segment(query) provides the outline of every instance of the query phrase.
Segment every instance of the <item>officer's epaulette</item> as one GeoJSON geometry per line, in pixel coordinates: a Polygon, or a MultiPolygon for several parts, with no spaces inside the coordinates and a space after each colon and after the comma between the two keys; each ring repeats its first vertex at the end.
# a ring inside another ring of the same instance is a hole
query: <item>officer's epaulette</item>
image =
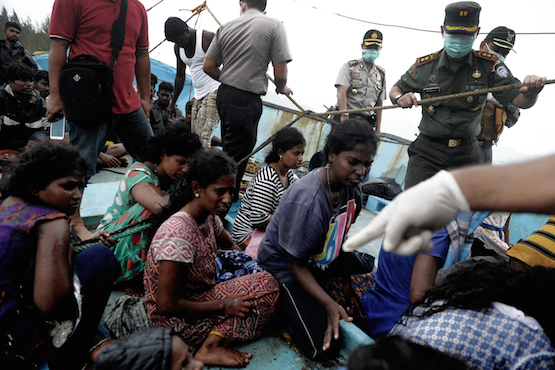
{"type": "Polygon", "coordinates": [[[376,65],[376,67],[381,73],[385,75],[386,73],[385,69],[383,67],[376,65]]]}
{"type": "Polygon", "coordinates": [[[494,62],[497,60],[497,56],[494,54],[479,51],[475,51],[474,54],[477,57],[488,60],[494,62]]]}
{"type": "Polygon", "coordinates": [[[349,67],[352,67],[358,65],[359,61],[357,60],[352,60],[348,62],[349,67]]]}
{"type": "Polygon", "coordinates": [[[436,59],[436,54],[434,53],[427,55],[416,59],[416,64],[417,66],[421,66],[432,61],[436,59]]]}

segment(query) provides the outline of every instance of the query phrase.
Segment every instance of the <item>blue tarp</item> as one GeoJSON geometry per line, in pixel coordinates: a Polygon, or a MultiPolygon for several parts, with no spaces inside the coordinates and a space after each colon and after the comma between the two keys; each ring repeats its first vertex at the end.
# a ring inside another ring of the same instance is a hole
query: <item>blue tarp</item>
{"type": "MultiPolygon", "coordinates": [[[[170,66],[155,59],[151,59],[151,73],[157,76],[158,80],[156,91],[158,90],[158,85],[164,81],[174,84],[176,72],[176,68],[170,66]]],[[[179,108],[185,115],[185,108],[186,102],[192,99],[194,95],[194,91],[192,85],[190,76],[186,75],[186,81],[183,89],[177,102],[179,108]]],[[[48,60],[49,56],[48,52],[43,54],[40,54],[33,57],[41,70],[48,70],[48,60]]],[[[134,84],[136,84],[135,80],[134,84]]]]}

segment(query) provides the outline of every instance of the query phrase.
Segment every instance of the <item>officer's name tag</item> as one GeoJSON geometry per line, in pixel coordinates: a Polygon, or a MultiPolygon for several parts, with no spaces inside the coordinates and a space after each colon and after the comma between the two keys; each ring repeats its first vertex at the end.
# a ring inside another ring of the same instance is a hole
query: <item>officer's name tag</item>
{"type": "Polygon", "coordinates": [[[427,95],[435,93],[439,93],[440,91],[440,87],[438,86],[434,87],[430,87],[424,88],[423,89],[424,94],[428,94],[427,95]]]}

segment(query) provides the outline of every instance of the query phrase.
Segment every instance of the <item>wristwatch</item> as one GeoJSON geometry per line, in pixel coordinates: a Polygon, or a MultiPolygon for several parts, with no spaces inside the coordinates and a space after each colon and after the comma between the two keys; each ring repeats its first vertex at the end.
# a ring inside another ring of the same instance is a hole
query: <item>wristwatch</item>
{"type": "Polygon", "coordinates": [[[393,103],[396,104],[397,104],[398,100],[405,94],[401,93],[397,95],[396,95],[393,100],[393,103]]]}

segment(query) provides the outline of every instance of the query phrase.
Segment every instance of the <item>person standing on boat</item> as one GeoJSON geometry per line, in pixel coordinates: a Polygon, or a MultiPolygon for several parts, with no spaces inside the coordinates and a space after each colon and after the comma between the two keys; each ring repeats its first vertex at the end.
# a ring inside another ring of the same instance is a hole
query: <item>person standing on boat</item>
{"type": "Polygon", "coordinates": [[[7,68],[12,62],[21,61],[36,72],[38,68],[36,63],[30,54],[19,41],[22,29],[21,24],[11,21],[6,22],[4,31],[5,39],[0,41],[0,87],[8,83],[7,74],[7,68]]]}
{"type": "MultiPolygon", "coordinates": [[[[349,61],[342,66],[336,79],[335,86],[337,90],[338,106],[338,110],[359,109],[378,106],[382,106],[383,100],[387,99],[385,79],[385,69],[373,63],[378,57],[382,48],[383,36],[381,32],[377,30],[370,30],[365,33],[361,46],[363,54],[362,58],[349,61]]],[[[379,137],[380,131],[382,114],[381,110],[374,112],[366,112],[351,114],[344,114],[339,117],[341,122],[350,118],[367,120],[374,128],[376,133],[379,137]]]]}
{"type": "Polygon", "coordinates": [[[170,106],[173,112],[176,108],[176,103],[184,87],[186,67],[190,67],[194,93],[191,123],[192,132],[199,135],[204,148],[210,148],[214,131],[217,127],[220,119],[216,105],[217,93],[220,83],[212,78],[203,71],[203,64],[206,53],[215,35],[212,31],[191,29],[182,19],[175,17],[169,17],[165,24],[165,34],[167,39],[175,43],[174,50],[177,62],[177,73],[175,79],[175,92],[170,106]]]}
{"type": "MultiPolygon", "coordinates": [[[[207,52],[204,62],[203,69],[208,75],[221,82],[216,102],[221,120],[221,126],[223,150],[237,161],[248,155],[256,144],[258,123],[262,113],[261,95],[267,94],[268,83],[266,75],[268,64],[273,62],[276,88],[278,94],[291,95],[292,91],[287,85],[287,64],[292,60],[285,29],[282,22],[265,15],[266,0],[240,0],[241,16],[225,24],[219,28],[207,52]],[[222,69],[217,68],[222,65],[222,69]]],[[[238,190],[247,165],[247,160],[238,167],[237,184],[238,190]]],[[[238,191],[233,199],[238,199],[238,191]]]]}
{"type": "MultiPolygon", "coordinates": [[[[444,49],[419,58],[395,84],[389,94],[392,102],[406,108],[419,105],[414,93],[419,92],[424,99],[438,96],[519,83],[506,66],[496,55],[472,50],[472,46],[479,31],[479,15],[481,8],[478,3],[470,1],[451,3],[445,9],[445,20],[441,30],[444,40],[444,49]]],[[[467,165],[484,163],[483,153],[475,138],[480,132],[481,114],[486,102],[486,94],[479,96],[469,96],[435,102],[423,105],[421,122],[419,128],[421,134],[408,148],[409,158],[405,187],[407,189],[429,178],[441,170],[467,165]]],[[[525,86],[519,90],[515,89],[494,93],[494,97],[503,105],[510,103],[521,108],[528,108],[534,105],[547,80],[543,77],[532,75],[524,79],[525,86]]]]}
{"type": "MultiPolygon", "coordinates": [[[[478,142],[482,149],[484,156],[484,163],[492,164],[492,146],[497,143],[498,139],[504,128],[504,126],[511,127],[515,124],[519,117],[520,111],[517,107],[510,103],[504,106],[495,99],[491,93],[488,93],[486,100],[486,105],[483,111],[481,119],[481,131],[477,138],[478,142]]],[[[480,51],[496,55],[501,62],[504,62],[510,51],[513,49],[516,38],[516,34],[513,30],[503,26],[499,26],[492,30],[480,44],[480,51]]]]}
{"type": "MultiPolygon", "coordinates": [[[[148,23],[146,10],[139,0],[128,0],[125,22],[125,38],[114,72],[112,118],[93,127],[87,127],[70,122],[70,144],[79,149],[87,162],[88,168],[86,176],[87,181],[96,171],[97,158],[105,143],[107,137],[113,130],[122,141],[127,151],[134,159],[142,162],[146,161],[149,138],[154,135],[148,120],[150,108],[150,60],[148,52],[148,23]],[[133,83],[135,76],[140,97],[134,92],[133,83]]],[[[49,32],[52,42],[50,50],[49,63],[50,87],[51,93],[46,106],[46,117],[50,120],[64,108],[60,92],[60,75],[66,60],[66,53],[69,48],[69,60],[81,54],[90,54],[109,64],[111,63],[111,33],[114,21],[118,18],[123,0],[112,0],[103,2],[74,0],[55,0],[53,7],[49,32]]]]}

